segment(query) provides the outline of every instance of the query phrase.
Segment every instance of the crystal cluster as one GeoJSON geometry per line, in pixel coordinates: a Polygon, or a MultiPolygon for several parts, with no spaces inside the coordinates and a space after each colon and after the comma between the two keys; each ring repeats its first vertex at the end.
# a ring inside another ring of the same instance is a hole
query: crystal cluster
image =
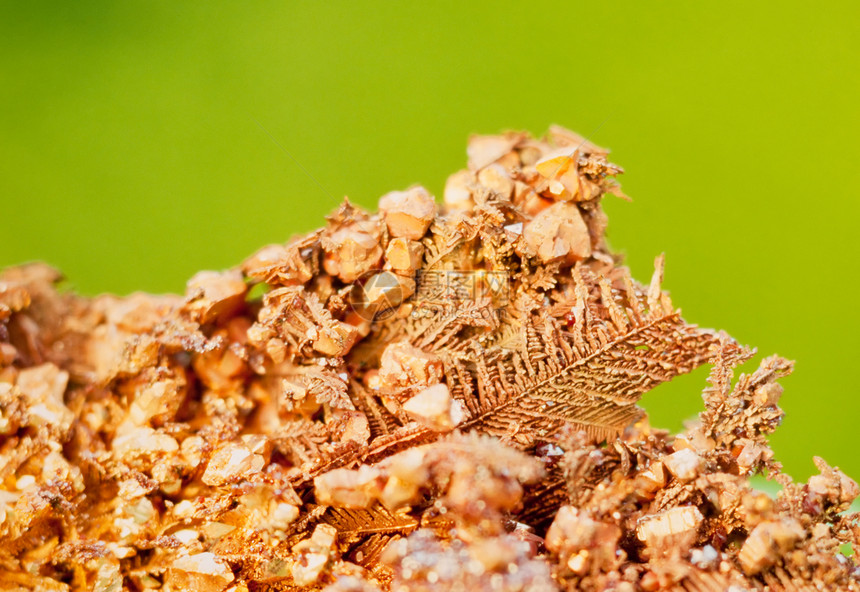
{"type": "Polygon", "coordinates": [[[860,491],[849,477],[817,458],[818,475],[798,484],[781,472],[766,439],[782,419],[780,379],[793,369],[782,357],[767,357],[756,371],[733,382],[733,369],[754,355],[724,334],[687,324],[661,288],[662,258],[649,285],[639,285],[605,244],[604,194],[622,196],[606,151],[557,126],[540,140],[521,132],[470,139],[467,168],[448,178],[441,205],[421,186],[387,193],[373,215],[345,201],[319,230],[260,250],[235,269],[195,274],[183,296],[80,297],[62,288],[60,274],[41,263],[7,269],[0,274],[0,589],[95,592],[321,590],[332,592],[411,591],[589,591],[860,590],[860,571],[848,550],[860,540],[858,517],[845,513],[860,491]],[[635,402],[653,387],[708,362],[713,366],[699,419],[677,435],[652,428],[635,402]],[[751,488],[749,477],[764,473],[783,487],[774,499],[751,488]]]}

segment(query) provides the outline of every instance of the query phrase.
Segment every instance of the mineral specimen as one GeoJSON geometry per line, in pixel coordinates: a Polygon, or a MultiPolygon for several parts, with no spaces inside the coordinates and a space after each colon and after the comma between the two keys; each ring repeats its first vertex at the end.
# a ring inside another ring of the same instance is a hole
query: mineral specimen
{"type": "Polygon", "coordinates": [[[662,256],[649,285],[637,284],[606,245],[602,196],[621,193],[606,151],[560,127],[538,140],[522,132],[471,138],[468,168],[449,177],[441,206],[420,186],[383,195],[375,215],[344,201],[325,227],[281,245],[266,246],[233,270],[197,273],[184,296],[81,297],[57,287],[61,275],[41,263],[4,270],[0,276],[0,588],[15,590],[180,590],[378,592],[385,590],[589,591],[860,590],[860,567],[844,551],[860,542],[860,519],[845,512],[860,492],[855,482],[817,458],[819,473],[803,485],[782,474],[766,441],[782,419],[780,380],[793,366],[779,356],[764,359],[758,370],[733,382],[733,369],[754,355],[725,335],[684,322],[662,288],[662,256]],[[699,420],[675,436],[651,426],[635,402],[653,387],[707,363],[713,364],[699,420]],[[748,477],[762,473],[783,486],[775,500],[751,488],[748,477]]]}

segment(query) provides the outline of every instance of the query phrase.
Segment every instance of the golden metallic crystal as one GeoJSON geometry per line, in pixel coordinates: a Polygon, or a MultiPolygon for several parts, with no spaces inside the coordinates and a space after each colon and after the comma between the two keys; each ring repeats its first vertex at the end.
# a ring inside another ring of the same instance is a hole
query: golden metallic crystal
{"type": "Polygon", "coordinates": [[[282,245],[266,246],[233,270],[197,273],[183,296],[82,297],[56,288],[61,275],[41,264],[8,269],[0,273],[0,588],[15,590],[181,590],[377,592],[384,590],[589,591],[860,590],[856,561],[842,552],[860,538],[857,516],[844,513],[860,491],[856,482],[817,458],[819,473],[804,485],[781,473],[766,440],[781,420],[779,379],[791,372],[793,364],[774,355],[733,383],[733,369],[754,355],[724,334],[687,324],[662,288],[662,256],[648,285],[638,284],[606,245],[602,196],[622,196],[607,152],[564,128],[552,127],[544,139],[520,133],[472,137],[467,148],[469,167],[449,177],[441,206],[419,185],[383,196],[375,215],[344,201],[322,228],[282,245]],[[712,367],[699,420],[675,436],[651,427],[636,401],[655,386],[709,362],[712,367]],[[775,500],[751,489],[748,477],[764,473],[783,486],[775,500]]]}

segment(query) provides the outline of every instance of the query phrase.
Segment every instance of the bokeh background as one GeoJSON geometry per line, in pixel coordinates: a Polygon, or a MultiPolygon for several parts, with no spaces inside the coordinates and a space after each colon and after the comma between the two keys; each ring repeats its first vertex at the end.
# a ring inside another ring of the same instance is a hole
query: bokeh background
{"type": "MultiPolygon", "coordinates": [[[[626,254],[636,277],[648,280],[656,254],[667,253],[666,285],[691,322],[725,329],[741,341],[797,360],[796,374],[784,381],[786,422],[773,439],[778,455],[795,478],[812,474],[814,453],[858,476],[858,274],[860,34],[860,8],[856,2],[500,2],[191,2],[126,0],[122,2],[0,2],[0,267],[39,258],[60,267],[80,292],[181,291],[195,270],[231,267],[260,246],[315,227],[343,194],[370,208],[384,192],[420,182],[439,195],[448,174],[464,166],[467,135],[522,128],[540,134],[554,121],[613,149],[613,160],[627,169],[621,180],[633,203],[608,198],[611,243],[626,254]]],[[[644,397],[655,424],[677,429],[698,411],[707,368],[644,397]]]]}

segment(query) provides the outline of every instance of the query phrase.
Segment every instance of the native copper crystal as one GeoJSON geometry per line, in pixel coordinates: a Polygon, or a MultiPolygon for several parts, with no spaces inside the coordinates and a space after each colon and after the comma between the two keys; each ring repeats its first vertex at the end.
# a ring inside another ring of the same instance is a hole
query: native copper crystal
{"type": "Polygon", "coordinates": [[[40,263],[9,269],[0,274],[0,588],[13,590],[180,591],[326,590],[330,592],[415,591],[591,591],[860,590],[856,561],[844,552],[860,538],[860,520],[846,511],[859,492],[857,483],[818,458],[819,475],[798,484],[781,472],[766,439],[781,421],[779,381],[793,366],[781,357],[765,358],[757,371],[734,380],[733,369],[754,355],[726,335],[686,323],[662,289],[663,257],[648,285],[636,283],[604,241],[603,194],[622,196],[607,152],[569,131],[555,126],[540,140],[523,133],[472,137],[467,148],[469,167],[447,179],[442,206],[419,185],[386,194],[373,215],[345,200],[322,228],[281,245],[266,246],[233,270],[197,273],[183,296],[81,297],[57,287],[61,274],[40,263]],[[706,363],[712,366],[700,419],[679,435],[652,428],[636,403],[649,389],[706,363]],[[783,486],[776,499],[752,489],[748,478],[763,473],[783,486]]]}

